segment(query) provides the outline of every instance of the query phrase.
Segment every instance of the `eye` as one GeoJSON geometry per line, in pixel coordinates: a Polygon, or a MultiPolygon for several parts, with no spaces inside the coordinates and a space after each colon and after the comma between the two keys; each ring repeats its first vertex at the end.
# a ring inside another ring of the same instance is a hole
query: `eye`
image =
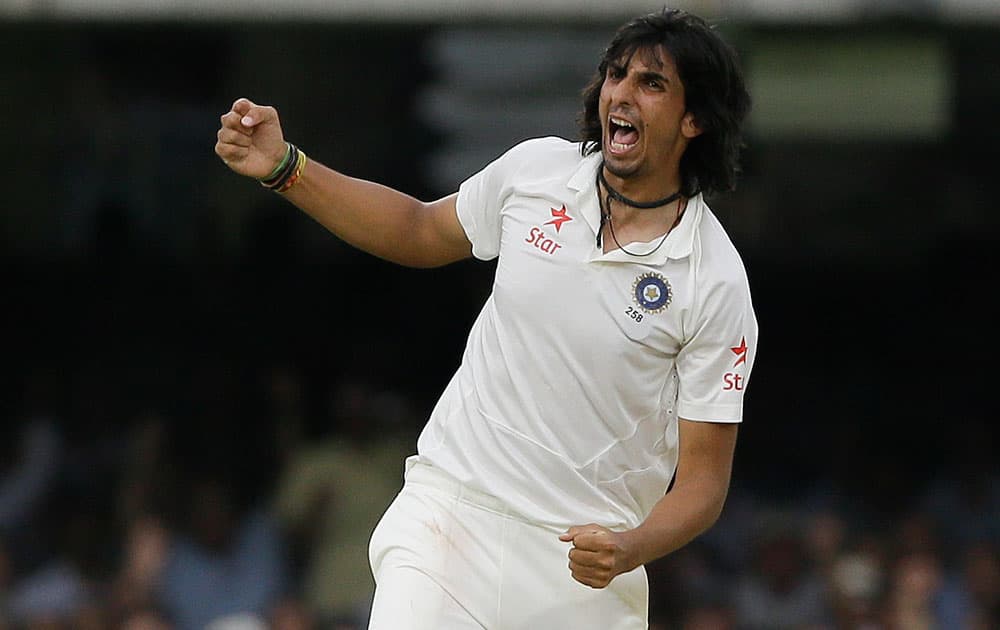
{"type": "Polygon", "coordinates": [[[609,66],[607,73],[607,77],[611,79],[618,80],[622,79],[625,75],[625,69],[619,66],[609,66]]]}
{"type": "Polygon", "coordinates": [[[646,83],[647,87],[654,90],[658,90],[662,89],[662,85],[660,81],[655,79],[649,79],[646,83]]]}

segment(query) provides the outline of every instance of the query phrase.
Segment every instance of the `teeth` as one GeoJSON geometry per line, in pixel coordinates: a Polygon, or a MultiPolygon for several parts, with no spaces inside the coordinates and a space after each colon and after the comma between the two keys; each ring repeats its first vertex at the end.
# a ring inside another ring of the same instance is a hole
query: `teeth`
{"type": "Polygon", "coordinates": [[[627,121],[612,116],[609,118],[612,123],[618,126],[624,127],[633,128],[633,125],[627,121]]]}

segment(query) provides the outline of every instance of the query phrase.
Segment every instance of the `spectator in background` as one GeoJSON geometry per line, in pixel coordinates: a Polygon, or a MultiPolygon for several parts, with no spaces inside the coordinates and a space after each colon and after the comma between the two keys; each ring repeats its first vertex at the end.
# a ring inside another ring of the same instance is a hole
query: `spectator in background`
{"type": "Polygon", "coordinates": [[[994,546],[986,541],[967,547],[962,555],[956,574],[947,576],[937,599],[937,609],[944,628],[967,628],[975,630],[1000,627],[1000,556],[994,546]]]}
{"type": "Polygon", "coordinates": [[[10,617],[8,606],[9,593],[12,581],[12,569],[10,557],[7,548],[6,541],[0,538],[0,630],[7,630],[7,622],[10,617]]]}
{"type": "Polygon", "coordinates": [[[105,622],[100,598],[101,570],[99,554],[101,533],[98,512],[102,508],[60,488],[47,496],[44,504],[31,523],[31,546],[39,552],[17,570],[6,597],[7,618],[18,628],[43,628],[83,630],[103,627],[105,622]]]}
{"type": "Polygon", "coordinates": [[[968,548],[963,567],[963,581],[973,603],[973,615],[988,627],[1000,628],[1000,553],[995,545],[988,543],[982,543],[968,548]]]}
{"type": "Polygon", "coordinates": [[[316,630],[320,628],[328,630],[325,625],[319,625],[312,613],[301,599],[294,597],[288,597],[278,604],[271,612],[269,630],[316,630]]]}
{"type": "Polygon", "coordinates": [[[260,508],[239,505],[234,480],[222,472],[213,471],[195,476],[190,486],[184,526],[169,542],[162,566],[155,580],[156,598],[179,630],[203,630],[213,621],[240,614],[267,618],[284,593],[286,582],[285,552],[279,530],[267,512],[260,508]]]}
{"type": "Polygon", "coordinates": [[[120,621],[122,627],[134,630],[157,630],[170,625],[164,613],[158,607],[154,591],[157,579],[166,559],[170,537],[165,518],[172,500],[178,493],[176,474],[169,458],[169,420],[159,413],[147,412],[132,418],[118,466],[118,480],[115,497],[115,530],[121,532],[118,547],[122,560],[109,586],[108,608],[111,617],[120,621]]]}
{"type": "Polygon", "coordinates": [[[3,548],[0,552],[0,621],[28,628],[47,624],[53,628],[66,627],[89,604],[90,596],[77,560],[68,554],[67,537],[74,526],[73,502],[59,493],[60,478],[65,462],[65,444],[61,429],[55,421],[55,374],[47,369],[30,369],[26,371],[22,390],[23,400],[15,422],[3,422],[3,433],[0,437],[0,540],[3,548]]]}
{"type": "Polygon", "coordinates": [[[51,418],[44,416],[30,416],[21,423],[14,423],[16,434],[4,441],[3,448],[7,451],[0,460],[3,470],[0,474],[0,532],[7,536],[16,536],[18,531],[30,525],[38,507],[43,503],[47,495],[53,488],[60,470],[62,441],[55,423],[51,418]]]}
{"type": "Polygon", "coordinates": [[[278,468],[286,465],[288,460],[302,445],[307,427],[307,415],[305,389],[299,370],[292,365],[284,362],[268,365],[263,377],[263,388],[267,395],[267,412],[270,417],[266,420],[272,423],[275,433],[274,440],[276,445],[278,468]]]}
{"type": "Polygon", "coordinates": [[[149,516],[133,519],[128,523],[121,549],[123,559],[117,575],[111,587],[110,600],[108,604],[112,618],[123,620],[123,626],[132,623],[139,627],[154,627],[159,623],[166,623],[165,615],[158,607],[155,591],[158,579],[166,560],[169,541],[169,534],[159,518],[149,516]]]}
{"type": "Polygon", "coordinates": [[[697,540],[674,553],[648,566],[650,578],[650,625],[658,624],[664,627],[676,628],[696,610],[707,610],[728,609],[731,597],[731,576],[735,566],[722,563],[706,540],[697,540]]]}
{"type": "Polygon", "coordinates": [[[945,627],[936,607],[936,600],[942,585],[942,568],[939,560],[933,553],[925,551],[915,551],[903,555],[897,559],[891,569],[889,590],[887,594],[884,617],[884,625],[893,630],[932,630],[945,627]]]}
{"type": "Polygon", "coordinates": [[[165,493],[174,489],[173,474],[166,460],[167,450],[167,419],[158,413],[146,413],[134,418],[130,424],[129,435],[119,462],[118,487],[116,497],[118,517],[123,523],[129,523],[159,509],[165,493]]]}
{"type": "Polygon", "coordinates": [[[735,630],[737,626],[735,612],[730,606],[716,603],[699,605],[693,608],[685,614],[680,630],[735,630]]]}
{"type": "Polygon", "coordinates": [[[204,630],[214,622],[253,619],[264,622],[283,598],[287,577],[285,551],[278,528],[266,511],[255,506],[242,504],[234,480],[224,473],[213,469],[195,472],[187,486],[188,495],[182,506],[182,517],[177,528],[166,527],[157,517],[138,518],[131,523],[124,550],[124,560],[115,585],[115,606],[119,617],[137,624],[158,624],[170,619],[170,627],[179,630],[204,630]]]}
{"type": "Polygon", "coordinates": [[[54,401],[58,384],[56,375],[49,369],[25,369],[21,405],[14,418],[0,423],[0,515],[0,535],[6,542],[13,573],[20,566],[37,562],[36,556],[46,552],[34,545],[32,530],[38,515],[56,486],[64,464],[65,446],[61,428],[57,425],[54,401]]]}
{"type": "Polygon", "coordinates": [[[822,581],[809,564],[804,549],[804,544],[794,528],[795,519],[786,515],[767,516],[757,539],[755,564],[739,581],[736,588],[735,608],[740,627],[750,630],[770,630],[795,629],[818,626],[826,622],[829,617],[825,601],[825,589],[822,581]]]}
{"type": "Polygon", "coordinates": [[[881,627],[879,622],[880,600],[882,593],[883,571],[880,555],[860,547],[840,555],[833,563],[828,576],[828,597],[835,627],[857,630],[874,630],[881,627]]]}
{"type": "Polygon", "coordinates": [[[172,626],[162,613],[153,609],[145,609],[135,611],[126,616],[120,625],[121,630],[172,630],[172,626]]]}
{"type": "Polygon", "coordinates": [[[952,441],[943,451],[950,454],[941,471],[929,486],[923,498],[922,507],[940,523],[943,536],[962,548],[985,540],[1000,546],[1000,460],[997,456],[991,429],[981,418],[964,423],[961,431],[951,432],[947,437],[952,441]]]}
{"type": "Polygon", "coordinates": [[[300,447],[280,476],[276,500],[277,513],[298,548],[305,550],[303,561],[303,593],[306,603],[324,621],[348,629],[365,628],[375,586],[369,569],[368,542],[374,525],[400,489],[400,461],[412,448],[411,440],[396,437],[387,430],[389,422],[376,407],[379,396],[367,382],[351,379],[332,386],[331,414],[334,419],[334,430],[318,442],[300,447]]]}
{"type": "Polygon", "coordinates": [[[843,519],[835,511],[825,510],[818,513],[807,515],[807,526],[804,539],[804,548],[809,560],[819,573],[828,577],[836,560],[844,547],[847,526],[843,519]]]}

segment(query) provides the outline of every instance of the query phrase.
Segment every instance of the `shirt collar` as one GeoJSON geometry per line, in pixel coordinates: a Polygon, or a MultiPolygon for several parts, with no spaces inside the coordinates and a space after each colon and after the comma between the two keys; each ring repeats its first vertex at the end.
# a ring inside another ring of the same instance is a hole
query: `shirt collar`
{"type": "MultiPolygon", "coordinates": [[[[634,243],[627,245],[629,250],[639,254],[651,251],[659,245],[655,252],[647,256],[633,256],[619,249],[612,250],[605,254],[596,249],[592,260],[610,262],[636,262],[653,265],[663,264],[669,259],[680,259],[691,255],[698,224],[700,225],[704,209],[704,203],[702,194],[698,194],[687,200],[687,206],[679,224],[669,233],[661,246],[659,237],[648,243],[634,243]]],[[[585,220],[591,228],[595,237],[600,225],[600,209],[597,202],[596,184],[597,170],[601,163],[601,154],[597,151],[585,157],[567,183],[568,188],[577,192],[578,203],[585,220]]]]}
{"type": "Polygon", "coordinates": [[[596,151],[581,160],[576,170],[567,183],[567,187],[576,192],[577,204],[584,219],[591,229],[595,238],[600,226],[600,211],[595,190],[597,171],[602,161],[600,152],[596,151]]]}

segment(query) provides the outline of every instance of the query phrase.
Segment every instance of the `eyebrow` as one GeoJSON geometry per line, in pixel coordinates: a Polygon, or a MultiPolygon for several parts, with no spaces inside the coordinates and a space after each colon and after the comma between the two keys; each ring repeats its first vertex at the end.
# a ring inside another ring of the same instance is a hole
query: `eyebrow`
{"type": "Polygon", "coordinates": [[[643,80],[657,80],[669,84],[671,79],[657,72],[651,71],[643,71],[640,75],[643,80]]]}
{"type": "MultiPolygon", "coordinates": [[[[632,53],[619,59],[608,62],[608,70],[615,71],[627,71],[635,55],[639,51],[632,51],[632,53]]],[[[666,76],[653,70],[643,70],[640,74],[642,80],[658,80],[671,85],[671,80],[666,76]]],[[[660,67],[663,65],[662,60],[657,56],[652,57],[660,67]]]]}

